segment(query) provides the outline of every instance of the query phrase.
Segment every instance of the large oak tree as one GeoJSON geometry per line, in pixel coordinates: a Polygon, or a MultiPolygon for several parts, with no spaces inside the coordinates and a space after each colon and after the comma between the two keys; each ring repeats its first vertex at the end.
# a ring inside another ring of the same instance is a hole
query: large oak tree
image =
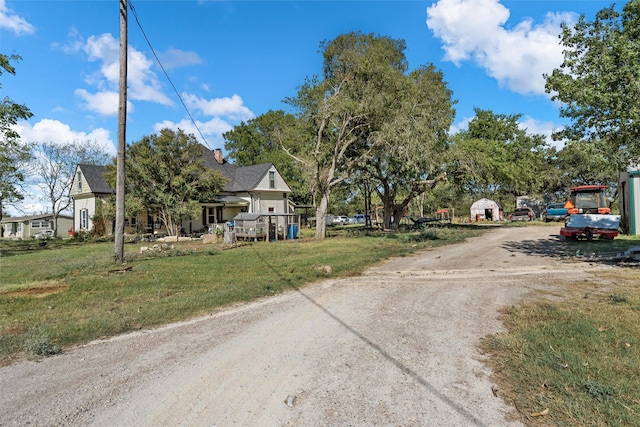
{"type": "Polygon", "coordinates": [[[545,77],[547,92],[552,94],[552,99],[562,103],[561,116],[571,119],[571,124],[555,135],[557,139],[596,141],[607,143],[611,159],[622,169],[640,161],[640,0],[633,0],[626,3],[620,14],[613,6],[600,10],[593,21],[587,21],[583,15],[574,26],[564,25],[560,41],[564,49],[564,60],[561,66],[545,77]]]}
{"type": "Polygon", "coordinates": [[[372,185],[385,203],[385,224],[388,228],[392,217],[399,221],[403,209],[413,197],[429,188],[435,182],[439,152],[445,148],[446,134],[453,116],[450,94],[439,73],[431,66],[422,67],[410,73],[404,52],[406,44],[401,40],[355,32],[342,35],[321,45],[324,60],[322,78],[308,78],[300,88],[296,97],[286,99],[295,109],[300,139],[286,138],[285,151],[313,173],[312,181],[316,199],[316,237],[321,238],[325,235],[327,210],[333,191],[351,178],[372,185]]]}
{"type": "MultiPolygon", "coordinates": [[[[126,171],[127,192],[133,197],[151,214],[156,215],[165,226],[169,235],[179,235],[182,220],[197,217],[201,212],[200,202],[212,201],[214,197],[224,186],[226,179],[219,173],[205,167],[203,156],[204,147],[200,145],[194,135],[185,133],[181,130],[175,131],[163,128],[159,133],[147,136],[129,146],[126,153],[127,166],[126,171]]],[[[113,164],[108,178],[113,185],[115,178],[115,167],[113,164]]]]}
{"type": "Polygon", "coordinates": [[[401,73],[395,74],[396,84],[390,84],[391,78],[386,79],[387,84],[379,90],[386,91],[389,102],[380,104],[374,115],[377,119],[372,122],[373,131],[367,137],[367,155],[360,166],[360,175],[369,178],[383,205],[383,226],[388,229],[397,227],[411,202],[424,193],[431,190],[445,178],[443,155],[447,147],[447,132],[454,118],[452,95],[443,79],[443,75],[431,65],[418,68],[407,75],[401,73]]]}

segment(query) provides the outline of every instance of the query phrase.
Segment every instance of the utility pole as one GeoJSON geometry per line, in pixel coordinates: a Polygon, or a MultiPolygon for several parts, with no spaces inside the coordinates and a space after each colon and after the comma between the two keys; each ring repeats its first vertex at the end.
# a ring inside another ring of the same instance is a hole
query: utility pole
{"type": "Polygon", "coordinates": [[[126,137],[127,95],[127,52],[128,44],[127,33],[127,22],[128,0],[119,0],[120,20],[120,53],[119,94],[118,121],[117,138],[118,136],[117,159],[116,206],[116,219],[114,235],[115,239],[115,261],[121,264],[124,260],[124,222],[125,200],[125,159],[126,137]]]}

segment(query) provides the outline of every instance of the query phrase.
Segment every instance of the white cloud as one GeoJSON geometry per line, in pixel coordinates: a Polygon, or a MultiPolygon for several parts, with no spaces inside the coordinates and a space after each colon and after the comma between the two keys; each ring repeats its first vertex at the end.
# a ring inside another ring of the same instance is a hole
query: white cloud
{"type": "Polygon", "coordinates": [[[235,94],[231,97],[216,98],[207,100],[192,94],[184,93],[181,95],[188,107],[196,109],[209,116],[223,116],[235,120],[248,120],[255,117],[254,113],[249,109],[243,105],[243,100],[239,95],[235,94]]]}
{"type": "Polygon", "coordinates": [[[178,49],[173,48],[169,48],[166,52],[159,54],[160,60],[164,68],[168,70],[177,68],[199,64],[203,62],[197,53],[185,51],[178,49]]]}
{"type": "Polygon", "coordinates": [[[167,120],[155,124],[153,128],[156,133],[165,128],[168,128],[173,130],[182,129],[185,133],[195,135],[198,140],[211,149],[220,148],[224,145],[224,141],[222,134],[233,129],[233,125],[226,121],[218,117],[215,117],[210,120],[205,122],[197,121],[196,119],[197,130],[192,121],[184,119],[177,123],[167,120]],[[204,135],[207,141],[203,141],[200,132],[204,135]]]}
{"type": "Polygon", "coordinates": [[[11,10],[6,7],[5,0],[0,0],[0,29],[5,29],[10,31],[18,35],[27,34],[31,34],[35,33],[35,27],[23,18],[19,16],[14,14],[12,10],[11,10]]]}
{"type": "MultiPolygon", "coordinates": [[[[119,62],[119,42],[109,33],[91,36],[85,41],[76,31],[72,30],[69,35],[69,41],[61,47],[64,52],[69,53],[84,52],[90,62],[100,62],[99,70],[85,77],[85,83],[94,88],[92,89],[80,88],[76,90],[76,95],[83,99],[85,108],[98,114],[107,116],[117,114],[120,71],[119,62]]],[[[152,69],[154,63],[141,52],[130,46],[128,47],[128,55],[127,80],[128,84],[127,97],[129,101],[143,101],[170,106],[174,105],[173,101],[163,93],[163,86],[152,69]]],[[[128,111],[133,111],[133,104],[128,102],[128,111]]]]}
{"type": "MultiPolygon", "coordinates": [[[[84,101],[83,105],[86,110],[92,111],[105,116],[115,116],[118,114],[119,98],[119,93],[115,92],[101,92],[91,93],[83,89],[76,89],[75,94],[84,101]]],[[[133,112],[134,108],[133,103],[127,102],[127,113],[133,112]]]]}
{"type": "Polygon", "coordinates": [[[72,27],[69,31],[67,38],[68,39],[66,43],[62,44],[54,41],[51,45],[53,49],[60,50],[69,55],[74,54],[82,50],[85,42],[83,37],[75,27],[72,27]]]}
{"type": "MultiPolygon", "coordinates": [[[[41,143],[45,142],[63,145],[75,141],[81,142],[86,141],[96,142],[107,153],[111,156],[115,157],[117,153],[114,143],[110,137],[110,132],[103,128],[97,128],[88,133],[86,132],[72,130],[70,126],[59,121],[50,119],[43,119],[32,125],[26,121],[20,121],[14,128],[19,134],[23,143],[41,143]]],[[[51,207],[47,197],[40,186],[36,183],[30,183],[26,188],[25,199],[16,206],[11,207],[8,212],[14,215],[25,215],[36,214],[50,211],[51,207]]]]}
{"type": "Polygon", "coordinates": [[[110,156],[116,156],[116,149],[113,141],[111,140],[109,131],[103,128],[97,128],[88,133],[80,131],[73,131],[70,126],[57,120],[47,119],[43,119],[32,125],[28,122],[24,121],[19,122],[15,129],[20,134],[22,142],[26,143],[37,142],[35,143],[50,142],[60,144],[65,144],[75,141],[94,141],[100,145],[110,156]]]}
{"type": "Polygon", "coordinates": [[[237,95],[230,97],[207,99],[201,98],[193,94],[183,93],[182,97],[186,105],[191,109],[194,114],[198,113],[211,118],[205,121],[196,120],[197,129],[189,119],[184,119],[178,123],[167,120],[154,124],[154,131],[157,132],[164,128],[169,128],[175,130],[180,129],[189,134],[195,135],[199,140],[210,148],[221,148],[224,144],[223,133],[232,129],[234,125],[241,121],[248,120],[255,117],[254,113],[244,105],[241,97],[237,95]],[[200,132],[205,136],[206,142],[202,140],[200,132]]]}
{"type": "Polygon", "coordinates": [[[561,22],[573,23],[578,17],[573,13],[548,13],[543,23],[537,25],[531,20],[524,20],[512,28],[504,27],[511,13],[497,0],[440,0],[427,9],[427,26],[433,31],[434,35],[442,40],[445,53],[445,59],[459,65],[464,61],[472,60],[498,81],[500,85],[508,87],[512,91],[524,94],[544,94],[543,73],[550,73],[561,64],[563,59],[562,50],[558,37],[561,22]]]}
{"type": "Polygon", "coordinates": [[[464,117],[463,119],[456,124],[452,124],[449,130],[449,135],[454,135],[461,131],[468,129],[469,122],[475,118],[473,117],[464,117]]]}
{"type": "Polygon", "coordinates": [[[547,143],[551,146],[559,150],[564,147],[564,143],[560,141],[554,141],[551,136],[551,134],[559,130],[558,125],[552,122],[546,122],[537,120],[529,116],[525,116],[520,119],[519,125],[520,129],[526,130],[530,134],[539,134],[544,135],[547,143]]]}

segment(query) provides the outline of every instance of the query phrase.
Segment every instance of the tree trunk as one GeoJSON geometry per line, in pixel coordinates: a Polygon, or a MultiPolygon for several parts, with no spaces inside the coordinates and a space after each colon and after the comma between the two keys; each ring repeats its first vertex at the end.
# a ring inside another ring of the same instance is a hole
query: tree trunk
{"type": "Polygon", "coordinates": [[[383,204],[383,229],[390,230],[392,226],[392,222],[394,205],[395,193],[392,194],[389,188],[385,184],[383,187],[383,193],[379,194],[380,197],[383,204]]]}
{"type": "Polygon", "coordinates": [[[57,238],[58,236],[58,214],[54,211],[52,215],[53,226],[54,238],[57,238]]]}
{"type": "Polygon", "coordinates": [[[330,192],[326,191],[320,195],[320,202],[316,209],[316,233],[315,235],[316,239],[324,239],[326,236],[326,223],[328,206],[329,202],[330,192]]]}
{"type": "Polygon", "coordinates": [[[402,205],[393,205],[392,210],[393,214],[392,229],[398,229],[400,224],[400,222],[404,215],[406,206],[405,204],[400,204],[402,205]]]}

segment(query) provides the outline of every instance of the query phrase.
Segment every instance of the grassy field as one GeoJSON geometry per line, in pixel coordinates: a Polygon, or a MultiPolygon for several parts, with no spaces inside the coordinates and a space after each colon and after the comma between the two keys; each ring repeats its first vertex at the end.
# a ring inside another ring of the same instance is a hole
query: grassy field
{"type": "Polygon", "coordinates": [[[450,229],[429,230],[423,233],[394,234],[390,233],[366,233],[354,228],[332,229],[330,233],[333,237],[320,241],[305,239],[276,243],[255,242],[228,249],[213,244],[205,245],[199,241],[173,244],[173,248],[145,254],[139,254],[140,243],[125,245],[126,265],[116,265],[113,261],[114,246],[112,242],[96,243],[51,242],[42,248],[35,241],[17,242],[0,242],[0,363],[5,364],[25,356],[42,356],[58,353],[65,347],[142,328],[148,328],[213,312],[221,307],[270,295],[324,278],[359,274],[366,267],[387,257],[407,255],[420,249],[458,242],[482,232],[476,227],[455,227],[450,229]]]}
{"type": "MultiPolygon", "coordinates": [[[[58,353],[69,346],[138,329],[152,327],[213,312],[228,305],[271,295],[324,278],[357,275],[368,266],[388,257],[408,255],[420,249],[458,242],[482,232],[482,227],[462,226],[449,229],[430,229],[423,233],[365,233],[354,227],[330,228],[328,240],[320,241],[305,238],[281,243],[252,243],[228,249],[199,242],[174,244],[173,248],[146,255],[139,253],[140,244],[125,245],[126,265],[113,264],[113,243],[94,243],[52,242],[41,248],[36,242],[0,242],[0,365],[26,357],[39,357],[58,353]]],[[[503,315],[508,332],[485,338],[481,347],[496,371],[497,394],[516,406],[522,422],[530,426],[640,426],[640,270],[637,265],[616,268],[591,282],[574,283],[567,277],[564,289],[549,298],[542,298],[505,309],[503,315]]],[[[612,241],[568,241],[556,246],[557,257],[589,257],[599,262],[640,244],[640,239],[622,236],[612,241]]],[[[548,246],[532,244],[527,250],[549,250],[548,246]]],[[[530,226],[526,224],[508,224],[515,227],[530,226]]]]}
{"type": "MultiPolygon", "coordinates": [[[[595,281],[575,283],[567,277],[562,290],[553,295],[507,308],[502,313],[508,332],[486,337],[481,346],[493,366],[499,396],[515,406],[523,423],[528,426],[640,426],[640,265],[616,265],[613,270],[599,273],[595,281]]],[[[605,262],[632,246],[640,246],[639,237],[620,236],[613,241],[566,241],[559,247],[567,256],[586,257],[605,262]]]]}

